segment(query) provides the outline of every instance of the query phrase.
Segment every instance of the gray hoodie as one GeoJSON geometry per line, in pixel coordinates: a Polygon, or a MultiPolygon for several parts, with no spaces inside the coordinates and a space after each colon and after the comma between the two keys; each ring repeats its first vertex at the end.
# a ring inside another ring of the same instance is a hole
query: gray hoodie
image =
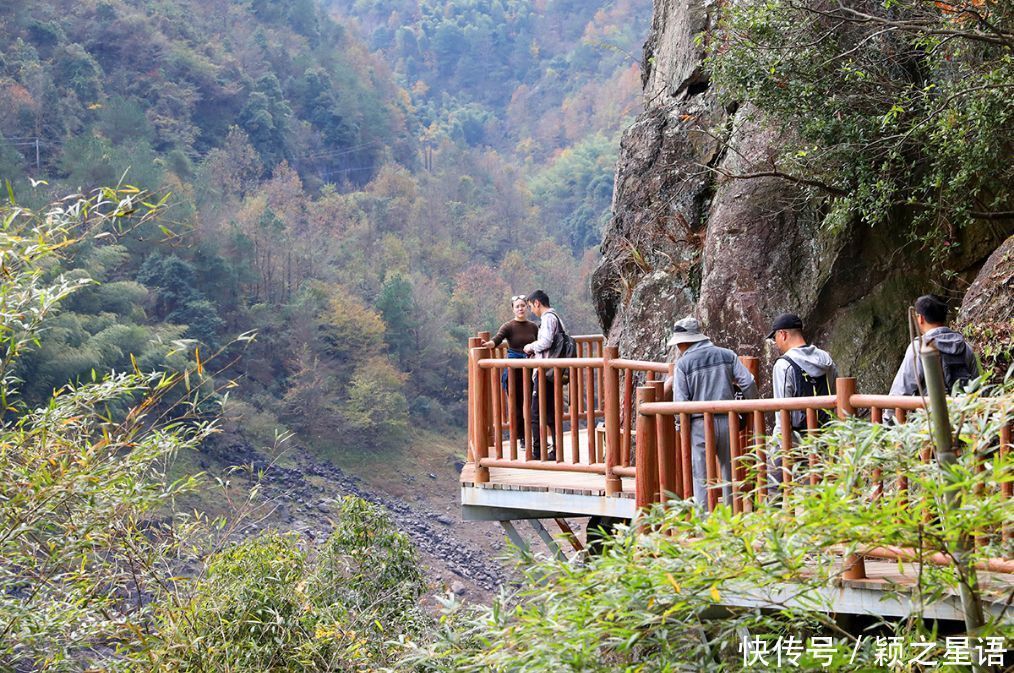
{"type": "MultiPolygon", "coordinates": [[[[795,376],[792,366],[783,358],[791,358],[801,369],[814,378],[827,376],[831,394],[835,393],[835,380],[837,376],[837,368],[829,353],[813,345],[809,344],[790,349],[774,364],[772,374],[773,398],[798,397],[795,387],[795,376]]],[[[791,411],[793,425],[798,427],[805,422],[805,411],[791,411]]]]}
{"type": "MultiPolygon", "coordinates": [[[[914,396],[920,394],[920,386],[925,386],[920,359],[918,355],[918,340],[911,343],[907,349],[901,366],[898,371],[890,389],[890,395],[901,395],[914,396]]],[[[940,352],[946,354],[957,354],[965,344],[964,337],[959,333],[945,326],[940,326],[927,331],[923,336],[923,341],[933,341],[940,352]]],[[[978,363],[971,347],[966,347],[965,352],[965,361],[974,377],[979,375],[978,363]]]]}

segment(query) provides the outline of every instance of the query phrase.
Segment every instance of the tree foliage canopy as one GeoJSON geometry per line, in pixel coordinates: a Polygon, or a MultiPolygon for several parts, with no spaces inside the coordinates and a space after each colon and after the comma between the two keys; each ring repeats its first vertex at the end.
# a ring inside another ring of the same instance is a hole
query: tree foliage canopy
{"type": "Polygon", "coordinates": [[[1009,222],[1014,218],[1014,167],[1008,159],[1014,149],[1014,108],[1009,104],[1014,85],[1014,9],[1009,2],[990,0],[844,0],[830,3],[807,0],[764,0],[730,4],[724,11],[721,30],[710,45],[714,78],[730,101],[746,104],[769,121],[791,130],[795,138],[772,160],[769,174],[778,174],[831,198],[830,223],[840,226],[854,218],[868,225],[881,224],[908,212],[918,236],[937,237],[937,252],[954,243],[957,229],[977,220],[1009,222]]]}

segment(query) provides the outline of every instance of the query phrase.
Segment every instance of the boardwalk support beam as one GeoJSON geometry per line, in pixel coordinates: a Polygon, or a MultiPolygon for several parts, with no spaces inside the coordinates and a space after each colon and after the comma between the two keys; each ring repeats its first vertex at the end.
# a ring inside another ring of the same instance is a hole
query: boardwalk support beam
{"type": "Polygon", "coordinates": [[[511,521],[507,520],[502,520],[499,522],[513,545],[525,553],[531,551],[527,543],[518,532],[511,521]]]}
{"type": "Polygon", "coordinates": [[[555,558],[560,561],[566,561],[566,557],[556,542],[539,519],[530,519],[529,523],[538,536],[541,538],[555,558]]]}

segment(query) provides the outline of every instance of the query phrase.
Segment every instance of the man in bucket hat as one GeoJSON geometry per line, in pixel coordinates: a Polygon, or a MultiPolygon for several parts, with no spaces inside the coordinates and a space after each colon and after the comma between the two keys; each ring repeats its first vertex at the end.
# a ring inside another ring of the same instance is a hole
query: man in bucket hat
{"type": "MultiPolygon", "coordinates": [[[[673,379],[674,401],[704,401],[733,400],[739,391],[744,399],[757,398],[757,388],[755,380],[733,351],[715,346],[708,337],[702,334],[697,320],[689,317],[677,321],[667,345],[678,347],[680,355],[676,363],[673,379]]],[[[706,483],[707,479],[704,417],[702,413],[691,416],[693,495],[699,507],[707,508],[706,483]]],[[[726,414],[716,414],[713,418],[715,447],[721,474],[724,501],[731,502],[731,485],[732,477],[728,420],[726,414]]]]}

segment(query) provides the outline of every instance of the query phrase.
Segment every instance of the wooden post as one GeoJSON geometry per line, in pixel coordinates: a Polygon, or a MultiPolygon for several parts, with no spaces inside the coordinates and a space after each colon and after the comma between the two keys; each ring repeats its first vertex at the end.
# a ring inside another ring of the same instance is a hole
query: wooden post
{"type": "Polygon", "coordinates": [[[487,483],[489,479],[489,468],[481,465],[480,461],[488,457],[487,428],[487,421],[485,400],[489,397],[488,392],[489,377],[485,376],[478,364],[479,360],[487,356],[489,350],[481,347],[470,350],[470,356],[474,373],[474,390],[475,394],[472,399],[473,405],[473,447],[475,455],[475,479],[477,483],[487,483]]]}
{"type": "Polygon", "coordinates": [[[517,376],[518,370],[508,368],[507,373],[508,377],[507,402],[509,418],[508,417],[509,431],[509,454],[511,460],[517,460],[517,448],[519,433],[522,429],[517,427],[518,404],[517,399],[518,392],[517,387],[517,376]]]}
{"type": "MultiPolygon", "coordinates": [[[[656,417],[637,413],[636,471],[635,500],[637,508],[642,509],[649,507],[658,500],[658,473],[656,439],[656,417]]],[[[642,386],[637,388],[637,402],[639,408],[642,403],[654,401],[654,389],[650,386],[642,386]]]]}
{"type": "MultiPolygon", "coordinates": [[[[596,373],[594,367],[589,367],[585,370],[587,373],[587,385],[585,389],[585,408],[586,440],[589,448],[589,452],[593,451],[595,440],[595,393],[596,373]]],[[[589,354],[591,351],[591,345],[589,342],[589,354]]]]}
{"type": "Polygon", "coordinates": [[[719,495],[715,487],[719,479],[720,470],[718,466],[714,427],[714,414],[706,411],[703,416],[705,443],[705,465],[706,469],[705,496],[707,511],[713,511],[717,505],[719,495]]]}
{"type": "Polygon", "coordinates": [[[851,397],[856,394],[857,386],[855,378],[847,377],[840,377],[836,379],[836,402],[837,414],[839,419],[843,419],[855,415],[855,409],[851,402],[851,397]]]}
{"type": "Polygon", "coordinates": [[[624,373],[623,404],[622,408],[623,424],[624,425],[621,441],[620,464],[627,467],[631,458],[631,432],[634,428],[634,415],[635,411],[633,393],[633,382],[634,374],[633,370],[627,369],[624,373]]]}
{"type": "Polygon", "coordinates": [[[689,499],[693,497],[692,441],[691,427],[692,419],[691,415],[687,413],[680,413],[680,446],[682,469],[682,498],[689,499]]]}
{"type": "MultiPolygon", "coordinates": [[[[806,419],[807,435],[812,435],[818,431],[818,423],[817,410],[811,408],[805,410],[806,419]]],[[[812,450],[808,458],[808,463],[810,471],[809,480],[809,485],[815,485],[820,482],[820,478],[817,473],[818,457],[812,450]]]]}
{"type": "MultiPolygon", "coordinates": [[[[604,391],[603,391],[605,371],[604,368],[600,369],[596,369],[598,381],[598,395],[596,408],[596,412],[604,414],[604,391]]],[[[604,341],[594,342],[596,355],[604,360],[604,341]]]]}
{"type": "Polygon", "coordinates": [[[739,356],[740,361],[752,375],[759,389],[761,384],[760,373],[760,358],[753,356],[739,356]]]}
{"type": "MultiPolygon", "coordinates": [[[[620,424],[619,371],[610,365],[610,361],[619,357],[619,348],[614,346],[608,346],[604,351],[603,373],[604,379],[604,408],[606,435],[605,466],[605,488],[607,496],[612,496],[622,492],[622,485],[621,478],[612,471],[620,462],[621,439],[620,424]]],[[[576,428],[572,431],[577,432],[576,428]]]]}
{"type": "MultiPolygon", "coordinates": [[[[875,500],[883,495],[884,487],[881,468],[875,468],[873,472],[874,489],[872,498],[875,500]]],[[[879,407],[873,406],[870,408],[871,418],[871,423],[881,425],[883,421],[882,411],[879,407]]]]}
{"type": "Polygon", "coordinates": [[[540,449],[540,453],[539,460],[547,460],[548,452],[548,439],[547,416],[546,395],[547,385],[545,368],[537,368],[537,396],[539,421],[538,434],[540,449]]]}
{"type": "Polygon", "coordinates": [[[793,439],[791,423],[791,412],[785,409],[780,409],[778,415],[778,420],[780,432],[781,477],[781,485],[783,496],[783,508],[788,510],[789,506],[788,494],[792,488],[794,462],[792,457],[793,439]]]}
{"type": "Polygon", "coordinates": [[[766,496],[768,487],[767,478],[767,469],[765,445],[765,435],[766,431],[764,414],[759,411],[755,411],[752,416],[753,428],[754,451],[758,462],[757,487],[757,501],[758,505],[763,502],[766,496]]]}
{"type": "Polygon", "coordinates": [[[476,374],[473,360],[471,356],[472,349],[481,347],[482,340],[478,337],[472,337],[468,339],[466,356],[468,360],[468,385],[467,408],[467,432],[468,442],[467,457],[468,461],[475,462],[474,445],[474,411],[476,404],[475,378],[476,374]]]}
{"type": "Polygon", "coordinates": [[[493,430],[492,445],[494,449],[494,456],[498,459],[503,458],[503,441],[502,437],[503,429],[501,404],[502,394],[500,380],[500,371],[495,367],[488,370],[490,382],[490,394],[492,405],[492,426],[493,430]]]}
{"type": "Polygon", "coordinates": [[[532,460],[533,456],[532,452],[533,448],[532,415],[532,392],[533,386],[532,369],[522,368],[523,410],[523,414],[525,445],[525,460],[528,461],[532,460]]]}
{"type": "MultiPolygon", "coordinates": [[[[857,392],[856,378],[846,377],[838,377],[836,381],[836,404],[837,414],[840,420],[855,415],[855,408],[852,404],[851,397],[857,392]]],[[[863,579],[867,577],[863,556],[856,554],[849,554],[843,560],[843,579],[863,579]]]]}
{"type": "Polygon", "coordinates": [[[554,403],[552,412],[554,421],[554,432],[555,436],[554,443],[556,454],[556,462],[563,462],[564,458],[563,423],[563,392],[562,369],[556,366],[553,370],[554,403]]]}
{"type": "MultiPolygon", "coordinates": [[[[485,406],[485,416],[487,427],[487,442],[492,446],[493,438],[493,410],[492,389],[489,393],[482,398],[482,402],[485,406]]],[[[479,331],[476,335],[480,342],[479,346],[491,339],[492,335],[490,331],[479,331]]],[[[487,349],[487,351],[482,358],[490,358],[494,357],[494,349],[487,349]]]]}
{"type": "MultiPolygon", "coordinates": [[[[673,416],[660,415],[656,417],[656,427],[657,457],[659,477],[659,502],[665,502],[680,490],[680,480],[678,476],[676,464],[675,422],[673,416]]],[[[656,401],[668,401],[664,389],[664,382],[656,381],[651,384],[653,388],[656,401]]]]}
{"type": "MultiPolygon", "coordinates": [[[[751,496],[752,490],[745,482],[746,472],[745,464],[738,471],[735,467],[738,462],[733,458],[733,477],[736,482],[741,481],[739,495],[741,511],[752,511],[752,500],[751,496]]],[[[748,415],[746,421],[739,430],[739,443],[740,463],[744,460],[745,455],[749,452],[754,440],[754,427],[748,415]]],[[[761,385],[760,370],[760,358],[753,356],[740,356],[739,360],[752,375],[759,390],[761,385]]],[[[730,451],[732,447],[732,432],[730,428],[730,451]]],[[[737,496],[734,489],[734,503],[736,502],[737,496]]]]}
{"type": "Polygon", "coordinates": [[[741,442],[743,438],[740,432],[740,418],[738,412],[730,412],[727,414],[729,427],[730,453],[730,471],[732,482],[732,505],[734,513],[741,513],[743,509],[742,480],[740,474],[742,470],[741,464],[742,446],[741,442]]]}
{"type": "Polygon", "coordinates": [[[570,432],[572,463],[580,463],[580,448],[579,421],[578,400],[575,400],[576,385],[578,381],[579,369],[575,367],[569,367],[569,381],[568,385],[569,405],[570,432]]]}

